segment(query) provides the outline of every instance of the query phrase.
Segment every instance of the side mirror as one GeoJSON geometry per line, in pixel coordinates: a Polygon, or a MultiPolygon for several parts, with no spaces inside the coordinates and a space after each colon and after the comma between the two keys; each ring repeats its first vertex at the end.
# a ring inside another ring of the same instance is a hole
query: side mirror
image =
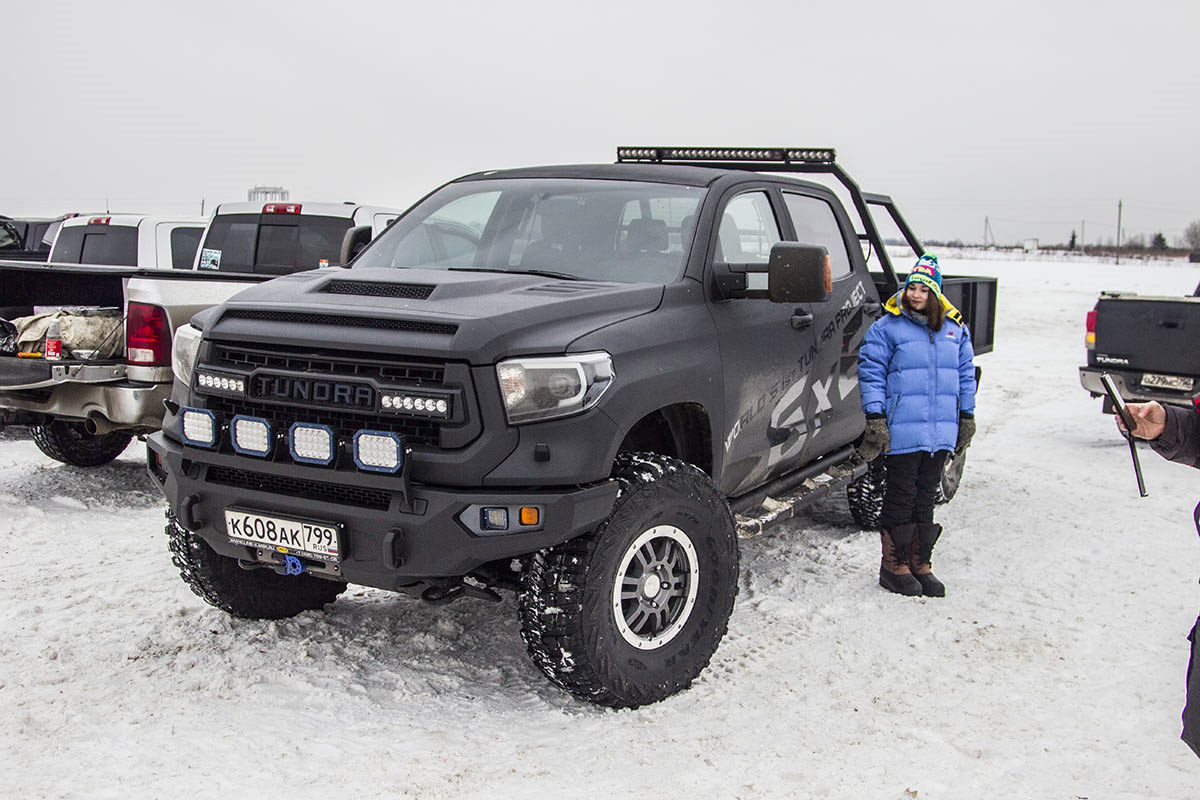
{"type": "Polygon", "coordinates": [[[768,271],[768,297],[774,303],[812,303],[826,301],[832,292],[832,279],[826,247],[792,242],[778,242],[771,249],[768,271]]]}
{"type": "Polygon", "coordinates": [[[349,229],[344,236],[340,253],[340,265],[345,266],[362,250],[367,246],[371,240],[372,229],[370,225],[361,225],[349,229]]]}

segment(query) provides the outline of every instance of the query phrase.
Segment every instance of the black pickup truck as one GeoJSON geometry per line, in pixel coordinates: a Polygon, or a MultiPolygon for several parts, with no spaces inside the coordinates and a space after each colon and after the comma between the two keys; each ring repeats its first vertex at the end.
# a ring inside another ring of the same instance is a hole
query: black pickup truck
{"type": "Polygon", "coordinates": [[[9,260],[46,261],[50,252],[51,242],[45,240],[48,230],[61,220],[37,218],[13,218],[0,215],[0,259],[9,260]]]}
{"type": "Polygon", "coordinates": [[[1094,309],[1087,313],[1085,324],[1086,365],[1080,367],[1080,382],[1095,397],[1103,397],[1102,412],[1108,414],[1115,413],[1100,381],[1100,374],[1110,373],[1123,399],[1136,402],[1150,401],[1192,407],[1200,400],[1200,352],[1196,347],[1196,332],[1200,327],[1200,296],[1165,297],[1106,291],[1101,294],[1094,309]]]}
{"type": "MultiPolygon", "coordinates": [[[[863,515],[878,498],[881,483],[853,453],[865,425],[857,383],[857,352],[866,330],[899,284],[868,206],[889,211],[917,253],[922,248],[887,196],[863,194],[827,150],[622,148],[615,165],[544,167],[472,174],[445,185],[418,202],[343,270],[293,275],[259,285],[192,319],[193,331],[176,337],[176,381],[162,431],[148,438],[148,470],[167,496],[170,546],[183,578],[204,600],[237,616],[275,619],[324,606],[352,582],[445,602],[463,596],[500,600],[498,589],[516,589],[523,637],[534,661],[554,683],[587,700],[621,708],[654,702],[686,687],[704,669],[725,631],[738,587],[738,536],[751,536],[831,492],[849,486],[863,515]],[[832,174],[850,192],[861,232],[830,188],[774,173],[832,174]],[[883,270],[872,277],[861,243],[867,243],[883,270]]],[[[992,349],[995,280],[947,278],[946,289],[972,326],[977,353],[992,349]]]]}

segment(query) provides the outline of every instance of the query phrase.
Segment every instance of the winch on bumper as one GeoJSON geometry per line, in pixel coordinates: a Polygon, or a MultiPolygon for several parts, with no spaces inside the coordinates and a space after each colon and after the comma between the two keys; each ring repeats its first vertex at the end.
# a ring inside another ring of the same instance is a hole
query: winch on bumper
{"type": "Polygon", "coordinates": [[[461,576],[488,562],[528,553],[566,541],[595,527],[609,514],[617,498],[617,483],[608,480],[584,487],[555,490],[471,490],[412,485],[400,475],[355,474],[353,485],[345,482],[346,473],[323,472],[295,464],[264,462],[250,464],[238,455],[187,448],[159,432],[147,438],[149,472],[164,492],[181,525],[204,539],[218,554],[250,562],[296,553],[295,548],[264,540],[260,546],[231,540],[225,512],[329,525],[337,528],[336,558],[300,558],[310,573],[393,591],[422,578],[461,576]],[[507,528],[500,529],[501,517],[507,517],[507,528]]]}

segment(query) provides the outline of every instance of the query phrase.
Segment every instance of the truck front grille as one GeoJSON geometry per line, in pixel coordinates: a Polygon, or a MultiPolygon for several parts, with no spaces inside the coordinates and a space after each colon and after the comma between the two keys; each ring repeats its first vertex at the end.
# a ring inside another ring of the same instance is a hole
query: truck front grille
{"type": "Polygon", "coordinates": [[[437,362],[410,360],[403,361],[385,360],[376,356],[340,353],[335,354],[322,351],[276,347],[269,349],[218,344],[214,345],[213,366],[224,366],[240,370],[267,368],[332,376],[371,378],[387,383],[402,383],[414,386],[441,386],[444,378],[445,365],[437,362]]]}
{"type": "Polygon", "coordinates": [[[390,505],[391,496],[389,492],[359,487],[278,476],[212,465],[207,472],[207,481],[233,487],[359,507],[374,510],[386,511],[390,505]]]}

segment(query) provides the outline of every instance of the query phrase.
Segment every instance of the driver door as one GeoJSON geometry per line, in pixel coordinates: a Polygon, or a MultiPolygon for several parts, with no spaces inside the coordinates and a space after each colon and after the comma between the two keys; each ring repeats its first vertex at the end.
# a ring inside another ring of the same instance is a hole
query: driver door
{"type": "MultiPolygon", "coordinates": [[[[732,496],[746,492],[793,468],[803,448],[796,441],[805,435],[802,419],[779,419],[772,413],[782,399],[802,383],[815,355],[813,324],[793,321],[797,310],[793,305],[774,303],[764,298],[736,298],[713,302],[710,307],[717,331],[724,383],[726,428],[718,433],[724,452],[721,490],[732,496]]],[[[780,221],[784,214],[779,193],[766,186],[738,192],[725,200],[710,253],[714,262],[767,266],[771,246],[782,239],[780,221]]],[[[747,289],[766,289],[766,272],[747,274],[747,289]]]]}

